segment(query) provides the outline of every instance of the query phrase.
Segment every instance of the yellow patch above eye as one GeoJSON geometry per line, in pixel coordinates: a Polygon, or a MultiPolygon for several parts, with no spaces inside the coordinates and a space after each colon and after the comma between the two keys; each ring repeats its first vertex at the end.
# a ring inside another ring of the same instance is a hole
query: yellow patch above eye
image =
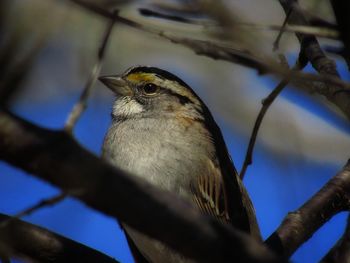
{"type": "Polygon", "coordinates": [[[133,74],[129,74],[127,77],[128,80],[134,82],[153,82],[155,80],[155,76],[153,74],[145,73],[131,73],[133,74]]]}

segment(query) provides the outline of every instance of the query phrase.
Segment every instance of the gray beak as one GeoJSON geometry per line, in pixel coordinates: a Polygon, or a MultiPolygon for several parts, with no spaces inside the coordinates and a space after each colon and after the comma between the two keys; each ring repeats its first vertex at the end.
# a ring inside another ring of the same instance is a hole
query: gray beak
{"type": "Polygon", "coordinates": [[[99,80],[104,84],[111,90],[118,95],[123,96],[128,96],[132,95],[132,90],[127,83],[122,77],[115,75],[113,76],[103,76],[99,77],[99,80]]]}

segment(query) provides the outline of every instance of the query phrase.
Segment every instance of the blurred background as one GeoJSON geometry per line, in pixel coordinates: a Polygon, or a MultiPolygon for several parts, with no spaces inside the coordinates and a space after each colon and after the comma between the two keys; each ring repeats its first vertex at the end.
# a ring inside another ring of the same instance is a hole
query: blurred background
{"type": "MultiPolygon", "coordinates": [[[[0,72],[1,85],[11,80],[20,87],[11,101],[10,109],[20,116],[38,125],[52,129],[62,129],[68,114],[77,100],[96,61],[97,52],[108,21],[83,9],[67,0],[1,0],[0,5],[0,72]]],[[[292,87],[287,87],[269,110],[259,133],[253,159],[253,165],[249,167],[244,182],[254,203],[260,227],[264,238],[268,237],[278,226],[289,211],[297,209],[342,168],[350,155],[349,122],[321,97],[304,93],[292,87]]],[[[151,65],[165,69],[177,75],[191,86],[208,105],[222,130],[237,170],[241,168],[252,128],[262,101],[279,81],[271,77],[258,75],[255,71],[235,64],[195,55],[191,50],[150,34],[116,23],[109,43],[101,74],[121,73],[129,67],[135,65],[151,65]]],[[[73,199],[68,199],[52,207],[42,209],[24,219],[94,248],[111,256],[124,263],[133,262],[123,234],[114,220],[90,209],[73,199]]],[[[57,189],[15,168],[0,162],[0,212],[11,215],[57,193],[57,189]]],[[[104,135],[109,125],[113,94],[98,82],[90,98],[88,108],[76,126],[74,134],[79,143],[92,152],[99,156],[104,135]]],[[[122,9],[121,15],[165,31],[188,37],[208,38],[203,27],[149,17],[142,17],[136,8],[149,6],[156,1],[135,1],[126,4],[111,0],[98,1],[88,0],[112,8],[116,6],[122,9]]],[[[346,213],[335,216],[292,256],[293,262],[318,262],[341,235],[345,227],[346,213]]],[[[282,25],[285,15],[277,0],[226,1],[235,14],[239,14],[242,21],[249,23],[282,25]]],[[[250,37],[256,48],[272,56],[272,44],[278,32],[271,31],[253,31],[250,37]]],[[[329,21],[335,22],[327,0],[309,1],[300,1],[303,8],[329,21]]],[[[295,62],[299,49],[298,42],[293,34],[285,33],[281,41],[280,51],[286,55],[291,65],[295,62]]],[[[346,65],[339,57],[333,57],[344,80],[350,80],[346,65]]],[[[329,41],[321,40],[322,45],[337,44],[329,41]]],[[[307,71],[314,71],[308,66],[307,71]]]]}

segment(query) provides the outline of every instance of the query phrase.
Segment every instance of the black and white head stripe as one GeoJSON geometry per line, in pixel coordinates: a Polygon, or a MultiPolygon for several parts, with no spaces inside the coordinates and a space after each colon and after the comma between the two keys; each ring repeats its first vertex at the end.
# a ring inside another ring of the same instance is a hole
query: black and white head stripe
{"type": "Polygon", "coordinates": [[[182,103],[186,103],[191,102],[195,104],[201,104],[202,102],[195,92],[191,88],[191,87],[178,77],[171,73],[165,70],[160,69],[155,67],[143,66],[137,66],[129,69],[124,73],[124,76],[127,77],[134,74],[150,74],[161,80],[165,82],[169,81],[177,83],[177,85],[167,85],[168,91],[179,98],[182,103]]]}
{"type": "Polygon", "coordinates": [[[182,80],[173,74],[165,70],[160,69],[155,67],[145,66],[137,66],[135,67],[130,68],[123,74],[128,75],[134,73],[150,73],[154,74],[158,77],[163,79],[167,79],[169,80],[178,82],[181,85],[191,90],[192,90],[189,85],[188,85],[182,80]]]}

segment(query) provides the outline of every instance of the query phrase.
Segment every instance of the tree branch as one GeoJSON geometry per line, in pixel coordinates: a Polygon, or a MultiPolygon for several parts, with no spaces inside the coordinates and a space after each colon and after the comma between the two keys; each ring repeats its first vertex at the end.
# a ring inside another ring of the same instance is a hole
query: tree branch
{"type": "Polygon", "coordinates": [[[281,262],[277,258],[258,242],[248,235],[201,214],[194,208],[173,194],[162,191],[139,178],[129,175],[106,163],[80,147],[67,133],[42,129],[5,112],[0,112],[0,158],[39,177],[69,193],[79,190],[79,195],[74,196],[89,206],[124,222],[130,226],[165,243],[184,255],[202,262],[226,262],[235,260],[237,262],[281,262]]]}
{"type": "MultiPolygon", "coordinates": [[[[337,30],[325,27],[308,26],[292,25],[283,25],[283,26],[272,24],[262,24],[246,23],[240,22],[236,23],[236,27],[245,28],[256,30],[277,31],[281,32],[282,27],[284,32],[310,34],[315,36],[333,39],[339,39],[339,33],[337,30]]],[[[202,21],[198,21],[190,19],[174,14],[168,14],[145,8],[138,8],[139,12],[142,16],[155,18],[184,23],[191,24],[200,25],[205,28],[209,27],[215,27],[216,25],[212,23],[207,23],[202,21]]]]}
{"type": "Polygon", "coordinates": [[[93,249],[64,237],[51,232],[45,229],[19,220],[2,214],[0,214],[0,224],[3,222],[8,222],[5,227],[0,227],[0,255],[8,257],[17,257],[29,259],[32,262],[48,262],[52,263],[59,262],[90,262],[113,263],[117,263],[119,262],[93,249]]]}
{"type": "MultiPolygon", "coordinates": [[[[336,78],[340,79],[339,74],[336,68],[336,65],[334,61],[327,57],[321,48],[315,36],[302,34],[303,33],[296,33],[296,35],[306,56],[316,71],[320,74],[326,76],[332,76],[336,78]]],[[[334,104],[350,119],[350,92],[337,92],[339,89],[339,87],[329,83],[327,84],[313,86],[309,86],[305,85],[304,88],[309,88],[308,92],[316,92],[320,94],[325,96],[330,102],[334,104]]],[[[293,10],[290,16],[289,23],[297,25],[304,25],[308,26],[309,24],[301,9],[300,9],[297,0],[279,0],[286,14],[291,8],[293,10]]],[[[349,87],[347,87],[343,90],[350,91],[349,87]]]]}
{"type": "Polygon", "coordinates": [[[277,230],[267,239],[265,243],[276,252],[286,257],[289,257],[323,225],[336,214],[343,211],[348,211],[350,208],[350,161],[348,161],[344,168],[336,175],[320,190],[300,208],[294,212],[289,213],[277,230]]]}
{"type": "MultiPolygon", "coordinates": [[[[337,92],[340,90],[350,90],[350,84],[340,79],[336,71],[334,62],[326,57],[320,48],[315,37],[310,35],[298,34],[303,36],[304,41],[302,46],[308,58],[322,75],[318,75],[288,70],[281,68],[277,62],[269,58],[257,54],[253,54],[248,50],[226,46],[208,41],[175,36],[173,36],[157,29],[148,27],[124,17],[118,16],[114,19],[120,23],[152,34],[157,35],[172,42],[186,47],[192,50],[198,55],[203,55],[213,59],[217,59],[231,62],[255,69],[262,74],[271,73],[279,77],[291,79],[292,84],[303,88],[310,92],[316,92],[326,96],[330,101],[341,109],[346,116],[350,119],[350,92],[337,92]],[[305,85],[305,81],[313,84],[317,81],[317,85],[305,85]],[[299,84],[303,80],[303,85],[299,84]]],[[[69,0],[86,9],[111,20],[113,14],[97,5],[80,0],[69,0]]],[[[280,0],[281,3],[287,3],[287,9],[294,3],[288,3],[292,0],[280,0]]],[[[303,19],[301,23],[297,18],[297,22],[293,21],[292,24],[300,25],[307,20],[303,19]]],[[[291,15],[291,19],[296,10],[300,13],[300,9],[295,8],[291,15]]]]}
{"type": "MultiPolygon", "coordinates": [[[[284,78],[272,91],[262,102],[262,106],[256,119],[250,138],[248,146],[242,168],[240,172],[240,177],[243,181],[248,166],[252,164],[253,158],[253,152],[258,133],[264,117],[267,111],[271,105],[277,97],[288,84],[291,79],[284,78]]],[[[273,47],[273,51],[277,51],[279,48],[279,43],[284,31],[284,27],[287,23],[289,17],[291,13],[291,9],[286,16],[285,20],[281,29],[274,42],[273,47]]],[[[299,70],[304,68],[307,64],[307,60],[303,52],[300,52],[294,69],[299,70]]],[[[286,67],[288,67],[288,63],[284,55],[280,55],[281,57],[281,61],[285,60],[286,67]]]]}
{"type": "Polygon", "coordinates": [[[36,211],[46,206],[51,206],[60,202],[67,197],[67,194],[63,192],[60,193],[50,198],[44,199],[34,205],[31,206],[19,212],[11,217],[7,220],[0,222],[0,228],[5,227],[6,227],[6,225],[10,223],[11,220],[14,220],[19,219],[36,211]]]}
{"type": "MultiPolygon", "coordinates": [[[[281,81],[278,84],[266,98],[262,102],[262,106],[256,119],[250,138],[247,150],[242,168],[240,172],[240,177],[243,181],[248,166],[252,164],[253,156],[253,152],[258,133],[265,115],[270,106],[282,91],[288,84],[290,81],[290,79],[286,78],[281,81]]],[[[306,63],[304,58],[303,53],[300,53],[294,69],[299,70],[305,67],[307,63],[306,63]]]]}
{"type": "Polygon", "coordinates": [[[348,214],[348,219],[346,228],[343,235],[336,244],[327,254],[320,262],[321,263],[343,263],[350,262],[350,217],[348,214]]]}
{"type": "Polygon", "coordinates": [[[88,80],[78,102],[74,106],[72,110],[67,118],[64,129],[68,132],[72,132],[74,127],[81,115],[87,107],[87,101],[94,85],[100,72],[105,53],[106,47],[114,25],[115,19],[117,12],[112,13],[112,18],[107,27],[102,40],[101,45],[99,49],[97,57],[97,61],[93,68],[88,80]]]}
{"type": "Polygon", "coordinates": [[[350,27],[350,21],[348,15],[349,17],[350,11],[350,2],[348,1],[331,0],[330,2],[331,2],[337,22],[338,28],[340,32],[340,36],[344,44],[344,50],[342,53],[344,58],[348,65],[348,69],[350,70],[350,33],[349,35],[350,27]]]}

